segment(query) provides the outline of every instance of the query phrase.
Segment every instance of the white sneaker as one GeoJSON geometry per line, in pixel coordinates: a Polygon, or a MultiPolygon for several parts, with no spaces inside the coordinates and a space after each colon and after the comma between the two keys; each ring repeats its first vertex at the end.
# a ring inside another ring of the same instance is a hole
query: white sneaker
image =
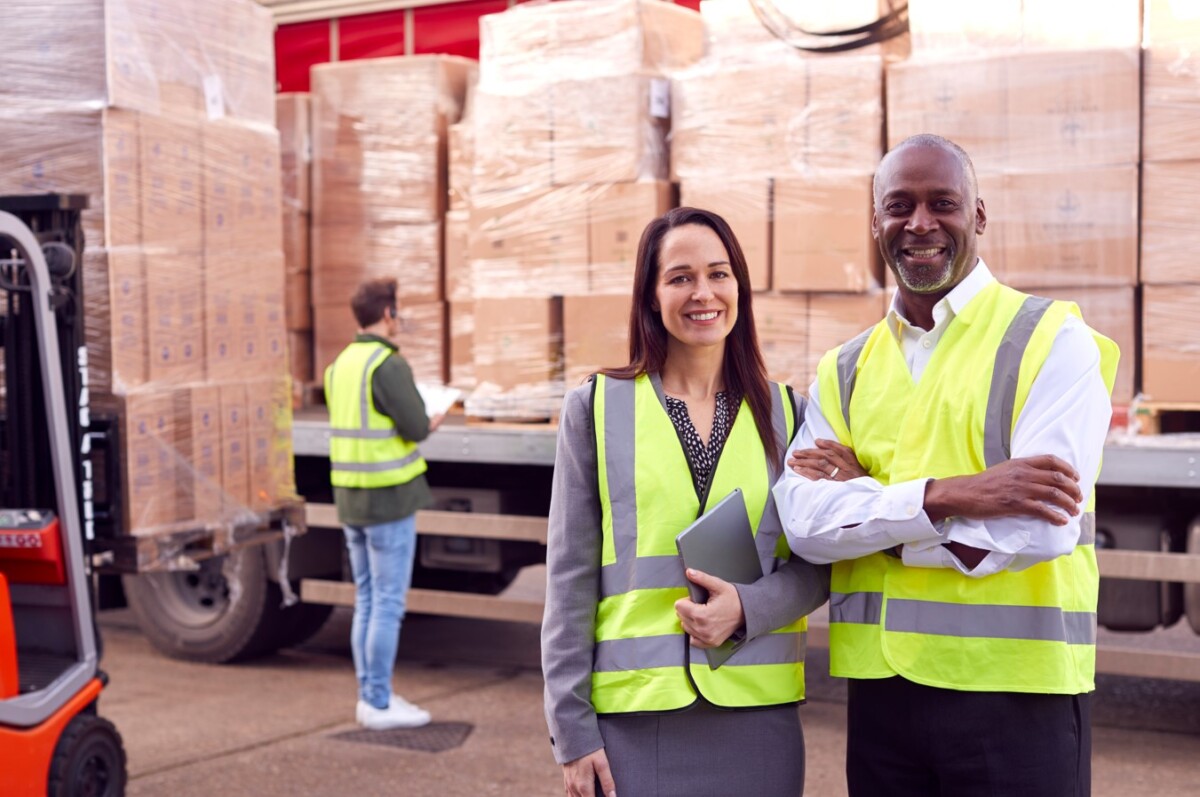
{"type": "Polygon", "coordinates": [[[397,695],[392,694],[388,708],[378,709],[363,701],[358,701],[356,708],[356,721],[369,730],[383,730],[395,728],[414,728],[424,726],[430,722],[431,716],[429,712],[409,703],[397,695]]]}

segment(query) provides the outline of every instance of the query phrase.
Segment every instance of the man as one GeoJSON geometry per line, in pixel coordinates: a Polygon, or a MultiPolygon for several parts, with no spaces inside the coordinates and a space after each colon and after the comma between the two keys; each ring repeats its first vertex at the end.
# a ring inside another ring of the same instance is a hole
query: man
{"type": "Polygon", "coordinates": [[[961,147],[934,135],[908,138],[884,157],[875,177],[872,233],[899,286],[889,312],[879,324],[823,356],[787,474],[773,490],[792,549],[814,563],[833,563],[830,606],[830,672],[849,679],[847,771],[850,795],[1083,795],[1090,789],[1090,707],[1094,670],[1098,580],[1090,509],[1111,409],[1109,397],[1118,355],[1115,344],[1085,327],[1074,305],[1027,296],[997,283],[977,254],[977,241],[987,224],[971,161],[961,147]]]}
{"type": "Polygon", "coordinates": [[[359,692],[356,719],[364,727],[375,730],[426,725],[431,714],[391,692],[391,680],[416,548],[414,512],[431,504],[431,494],[424,475],[427,467],[416,446],[440,424],[442,416],[429,420],[409,367],[393,342],[400,330],[396,302],[396,280],[376,279],[361,284],[350,303],[360,329],[355,339],[325,372],[325,388],[331,427],[331,477],[339,519],[343,524],[356,590],[351,642],[359,692]]]}

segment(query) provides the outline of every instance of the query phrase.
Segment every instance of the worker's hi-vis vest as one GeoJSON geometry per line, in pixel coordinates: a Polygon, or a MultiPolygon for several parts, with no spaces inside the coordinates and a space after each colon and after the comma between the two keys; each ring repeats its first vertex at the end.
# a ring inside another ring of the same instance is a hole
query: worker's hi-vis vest
{"type": "MultiPolygon", "coordinates": [[[[952,569],[906,567],[894,556],[878,553],[833,565],[830,603],[831,674],[850,678],[883,678],[898,674],[920,684],[961,690],[1075,694],[1093,690],[1098,580],[1094,543],[1094,494],[1085,507],[1079,542],[1072,554],[1022,570],[972,579],[952,569]]],[[[1080,315],[1075,304],[1028,296],[994,282],[980,292],[949,325],[919,381],[915,385],[900,346],[885,321],[824,356],[817,371],[823,412],[842,443],[852,447],[869,475],[886,485],[924,477],[944,478],[978,473],[1010,458],[1010,440],[1031,388],[1067,315],[1080,315]]],[[[1100,351],[1102,376],[1111,392],[1119,354],[1115,343],[1093,332],[1100,351]]]]}
{"type": "Polygon", "coordinates": [[[334,487],[365,488],[387,487],[406,483],[428,470],[416,444],[399,436],[392,419],[377,410],[373,402],[372,378],[375,371],[393,351],[380,342],[356,342],[349,345],[325,371],[325,391],[329,398],[331,482],[334,487]]]}
{"type": "MultiPolygon", "coordinates": [[[[597,375],[593,401],[603,533],[600,594],[597,612],[591,698],[596,711],[601,714],[666,711],[689,707],[700,695],[720,707],[756,707],[792,703],[804,699],[805,618],[744,644],[720,669],[710,670],[704,651],[691,647],[674,608],[675,601],[688,596],[684,571],[674,537],[698,517],[702,510],[680,439],[667,412],[658,381],[645,375],[631,381],[597,375]]],[[[736,488],[742,488],[764,573],[774,572],[790,555],[771,496],[772,476],[749,404],[743,400],[711,478],[707,503],[713,504],[736,488]]],[[[783,451],[793,433],[792,400],[785,387],[771,383],[773,428],[783,451]]]]}

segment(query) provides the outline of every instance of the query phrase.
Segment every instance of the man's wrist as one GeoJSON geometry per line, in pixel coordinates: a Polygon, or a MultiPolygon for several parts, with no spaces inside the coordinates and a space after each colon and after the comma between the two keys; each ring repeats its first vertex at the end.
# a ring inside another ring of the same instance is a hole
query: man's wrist
{"type": "Polygon", "coordinates": [[[956,513],[953,503],[951,492],[954,479],[930,479],[926,482],[923,508],[931,523],[937,524],[956,513]]]}

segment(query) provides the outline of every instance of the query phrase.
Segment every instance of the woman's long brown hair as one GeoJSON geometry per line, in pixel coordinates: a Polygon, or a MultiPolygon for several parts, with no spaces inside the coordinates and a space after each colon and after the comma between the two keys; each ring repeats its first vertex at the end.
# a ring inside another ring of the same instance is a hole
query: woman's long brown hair
{"type": "Polygon", "coordinates": [[[772,400],[764,362],[758,344],[752,308],[752,294],[747,264],[741,247],[727,222],[716,213],[700,209],[683,207],[672,210],[649,223],[641,236],[636,259],[629,333],[629,364],[621,368],[602,369],[602,373],[613,378],[631,379],[646,373],[661,373],[667,355],[668,335],[659,311],[654,310],[662,241],[670,230],[689,225],[709,227],[718,237],[727,251],[738,290],[738,318],[725,343],[723,373],[726,391],[731,395],[746,397],[773,473],[780,468],[781,447],[775,436],[771,415],[772,400]]]}

